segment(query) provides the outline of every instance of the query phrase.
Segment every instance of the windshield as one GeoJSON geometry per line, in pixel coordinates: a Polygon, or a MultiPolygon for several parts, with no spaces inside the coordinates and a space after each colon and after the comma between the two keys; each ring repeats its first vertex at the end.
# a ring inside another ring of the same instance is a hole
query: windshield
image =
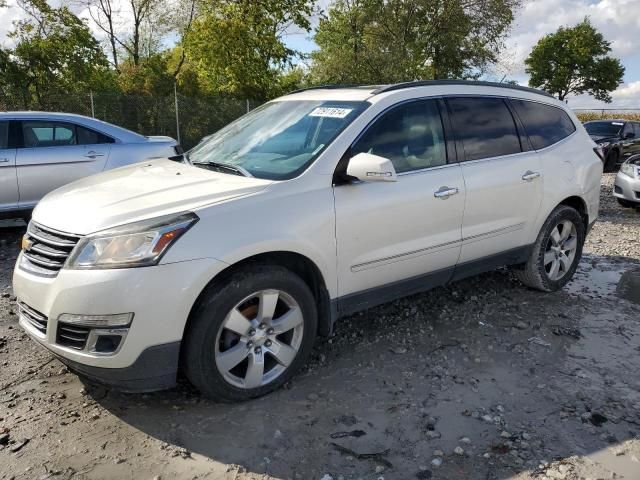
{"type": "Polygon", "coordinates": [[[225,172],[252,176],[263,179],[282,180],[293,178],[303,172],[332,140],[370,104],[363,102],[328,101],[318,100],[305,100],[303,101],[284,101],[268,103],[240,118],[204,140],[188,152],[188,159],[196,166],[225,172]]]}
{"type": "Polygon", "coordinates": [[[595,136],[608,137],[612,137],[619,136],[621,130],[624,125],[624,122],[612,122],[589,122],[584,125],[589,135],[595,136]]]}

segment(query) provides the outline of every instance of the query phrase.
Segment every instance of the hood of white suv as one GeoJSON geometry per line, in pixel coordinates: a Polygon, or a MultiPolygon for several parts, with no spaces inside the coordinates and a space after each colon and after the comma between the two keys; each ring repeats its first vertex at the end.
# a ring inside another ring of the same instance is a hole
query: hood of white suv
{"type": "Polygon", "coordinates": [[[83,235],[120,225],[167,214],[186,211],[259,192],[272,183],[271,181],[215,172],[164,159],[160,159],[109,171],[71,183],[50,193],[39,202],[33,213],[33,220],[47,227],[65,232],[83,235]]]}

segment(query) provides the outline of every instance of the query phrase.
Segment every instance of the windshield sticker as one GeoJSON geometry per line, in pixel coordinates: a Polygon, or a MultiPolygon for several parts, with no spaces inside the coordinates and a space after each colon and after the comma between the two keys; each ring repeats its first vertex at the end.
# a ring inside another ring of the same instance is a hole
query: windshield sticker
{"type": "Polygon", "coordinates": [[[346,108],[326,107],[316,107],[308,116],[317,117],[340,118],[345,118],[353,109],[346,108]]]}
{"type": "Polygon", "coordinates": [[[616,122],[612,122],[612,125],[621,126],[625,125],[623,124],[625,123],[616,122]]]}

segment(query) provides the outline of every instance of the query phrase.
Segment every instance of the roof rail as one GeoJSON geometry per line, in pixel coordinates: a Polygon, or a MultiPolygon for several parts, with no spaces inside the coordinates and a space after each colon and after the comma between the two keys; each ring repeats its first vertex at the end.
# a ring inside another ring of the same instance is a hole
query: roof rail
{"type": "Polygon", "coordinates": [[[326,84],[298,89],[287,93],[287,95],[292,94],[298,93],[311,90],[322,89],[330,89],[353,88],[366,88],[375,89],[383,87],[382,85],[377,85],[355,84],[326,84]]]}
{"type": "Polygon", "coordinates": [[[425,86],[450,85],[462,85],[485,86],[505,88],[530,92],[553,98],[553,95],[541,90],[512,84],[484,81],[456,80],[425,80],[421,81],[415,81],[392,84],[379,87],[371,93],[375,95],[386,92],[407,88],[411,88],[425,86]]]}

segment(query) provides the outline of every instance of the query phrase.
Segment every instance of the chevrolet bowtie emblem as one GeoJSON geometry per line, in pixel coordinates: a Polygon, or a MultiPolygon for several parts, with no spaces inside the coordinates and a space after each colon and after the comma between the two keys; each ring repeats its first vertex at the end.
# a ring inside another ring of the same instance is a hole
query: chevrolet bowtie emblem
{"type": "Polygon", "coordinates": [[[22,246],[21,244],[22,249],[26,251],[30,249],[32,247],[33,243],[33,241],[29,239],[27,235],[24,235],[22,239],[22,246]]]}

